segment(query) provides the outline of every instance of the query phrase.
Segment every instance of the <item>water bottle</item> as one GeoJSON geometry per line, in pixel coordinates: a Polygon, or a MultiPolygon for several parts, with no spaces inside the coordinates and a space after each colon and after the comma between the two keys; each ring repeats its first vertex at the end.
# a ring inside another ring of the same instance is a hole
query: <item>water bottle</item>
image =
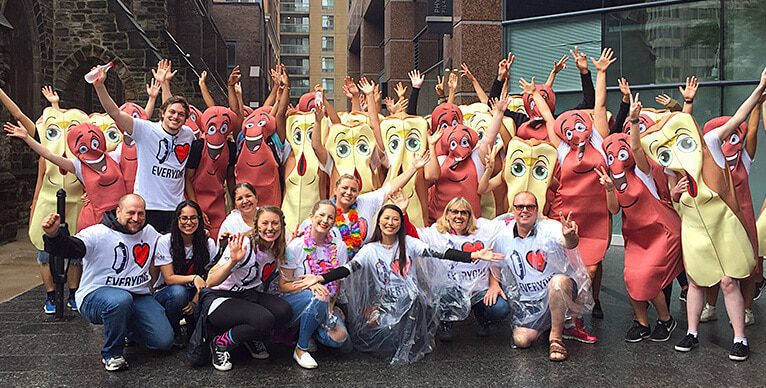
{"type": "Polygon", "coordinates": [[[111,61],[106,64],[97,66],[94,68],[84,76],[84,78],[89,84],[93,84],[98,78],[100,69],[102,69],[103,68],[106,73],[110,68],[114,67],[113,66],[113,62],[111,61]]]}

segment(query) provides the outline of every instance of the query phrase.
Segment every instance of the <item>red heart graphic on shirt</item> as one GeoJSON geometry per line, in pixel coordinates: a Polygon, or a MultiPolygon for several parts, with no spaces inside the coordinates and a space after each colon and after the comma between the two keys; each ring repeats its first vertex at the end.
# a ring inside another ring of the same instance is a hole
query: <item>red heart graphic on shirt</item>
{"type": "Polygon", "coordinates": [[[272,262],[264,265],[263,268],[261,275],[261,282],[265,282],[270,278],[274,271],[276,267],[276,262],[272,262]]]}
{"type": "Polygon", "coordinates": [[[360,236],[363,241],[366,238],[368,230],[368,225],[367,220],[359,216],[359,220],[360,236]]]}
{"type": "Polygon", "coordinates": [[[139,266],[144,267],[144,266],[148,260],[150,251],[148,243],[140,243],[142,244],[137,244],[133,246],[132,253],[133,251],[134,260],[139,266]]]}
{"type": "Polygon", "coordinates": [[[190,145],[188,144],[182,144],[180,145],[175,145],[174,150],[174,152],[179,162],[182,163],[185,161],[188,156],[190,149],[190,145]]]}
{"type": "Polygon", "coordinates": [[[402,278],[406,277],[410,270],[411,264],[409,257],[407,257],[406,262],[403,269],[401,268],[400,267],[398,258],[391,263],[391,270],[400,277],[402,278]]]}
{"type": "Polygon", "coordinates": [[[532,267],[540,272],[544,271],[547,265],[547,261],[545,257],[544,253],[538,250],[533,252],[529,251],[526,256],[526,260],[532,267]]]}
{"type": "Polygon", "coordinates": [[[483,242],[479,241],[476,241],[472,243],[470,242],[466,242],[462,244],[461,250],[465,252],[476,252],[481,250],[485,248],[483,242]]]}

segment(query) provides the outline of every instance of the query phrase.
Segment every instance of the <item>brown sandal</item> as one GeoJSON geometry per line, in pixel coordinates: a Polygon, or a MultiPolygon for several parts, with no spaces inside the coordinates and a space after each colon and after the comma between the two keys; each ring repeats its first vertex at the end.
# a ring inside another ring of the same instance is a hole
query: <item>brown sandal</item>
{"type": "Polygon", "coordinates": [[[566,361],[568,357],[568,354],[562,340],[558,339],[554,339],[550,341],[549,348],[549,360],[556,362],[566,361]]]}

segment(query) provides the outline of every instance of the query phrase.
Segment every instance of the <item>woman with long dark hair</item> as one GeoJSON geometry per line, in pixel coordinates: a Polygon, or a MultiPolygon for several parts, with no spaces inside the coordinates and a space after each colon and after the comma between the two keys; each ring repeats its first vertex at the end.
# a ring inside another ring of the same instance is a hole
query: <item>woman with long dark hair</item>
{"type": "Polygon", "coordinates": [[[215,336],[210,342],[213,366],[218,370],[225,371],[232,369],[229,352],[239,344],[245,344],[253,358],[264,358],[259,356],[256,341],[262,341],[268,337],[274,327],[282,327],[290,321],[292,314],[290,305],[278,296],[262,292],[261,287],[263,279],[268,277],[278,264],[285,261],[284,215],[279,208],[272,206],[265,206],[258,209],[255,216],[255,233],[233,235],[223,253],[221,258],[209,271],[207,281],[208,292],[203,293],[201,311],[206,314],[208,333],[215,336]]]}
{"type": "MultiPolygon", "coordinates": [[[[354,272],[360,275],[349,278],[350,283],[346,290],[348,301],[348,329],[354,344],[360,351],[385,352],[395,352],[392,362],[414,362],[433,350],[433,338],[436,322],[434,311],[430,307],[430,285],[425,283],[426,278],[421,274],[418,279],[419,266],[428,265],[428,260],[412,260],[416,257],[432,257],[461,262],[480,260],[494,261],[502,259],[502,255],[493,253],[491,249],[485,248],[471,253],[453,249],[439,249],[431,247],[419,239],[407,236],[402,225],[404,217],[402,210],[397,205],[389,204],[383,206],[377,217],[376,227],[369,243],[363,246],[352,261],[320,275],[303,275],[302,286],[310,286],[317,283],[327,284],[347,276],[354,272]]],[[[432,278],[442,279],[433,275],[436,270],[428,269],[426,273],[432,278]]]]}
{"type": "Polygon", "coordinates": [[[216,252],[216,246],[214,241],[206,236],[204,229],[200,225],[202,218],[202,210],[196,202],[187,200],[180,203],[175,210],[173,222],[170,227],[170,233],[163,235],[158,239],[154,260],[154,266],[160,270],[154,286],[155,291],[154,297],[165,309],[166,315],[175,333],[175,346],[183,347],[185,339],[181,331],[179,322],[184,315],[191,316],[199,300],[199,292],[205,285],[206,272],[205,267],[216,252]]]}
{"type": "Polygon", "coordinates": [[[258,209],[257,205],[258,201],[255,188],[249,182],[240,182],[234,188],[234,197],[233,195],[234,208],[224,220],[222,223],[217,237],[220,241],[221,236],[227,234],[231,235],[239,233],[244,233],[248,232],[254,228],[255,224],[256,213],[258,209]]]}

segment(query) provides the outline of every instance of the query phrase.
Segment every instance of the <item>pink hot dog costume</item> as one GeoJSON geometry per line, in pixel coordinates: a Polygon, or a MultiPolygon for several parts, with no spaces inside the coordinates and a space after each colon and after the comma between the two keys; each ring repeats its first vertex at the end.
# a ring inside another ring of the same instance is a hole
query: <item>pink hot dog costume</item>
{"type": "Polygon", "coordinates": [[[271,149],[265,141],[276,132],[276,120],[269,112],[271,107],[263,107],[256,110],[246,118],[242,126],[244,142],[239,154],[235,169],[236,183],[249,182],[256,190],[258,206],[263,206],[267,205],[281,207],[282,201],[282,193],[280,184],[279,163],[271,149]]]}
{"type": "Polygon", "coordinates": [[[83,208],[78,218],[77,225],[79,230],[99,223],[105,212],[116,209],[120,198],[127,193],[125,182],[119,165],[106,151],[106,140],[102,131],[92,123],[81,123],[71,128],[67,135],[67,144],[69,149],[76,158],[75,164],[80,166],[76,170],[90,201],[83,208]]]}
{"type": "Polygon", "coordinates": [[[199,109],[192,105],[189,105],[189,116],[186,121],[185,125],[192,129],[194,135],[196,139],[199,139],[201,135],[202,121],[202,117],[203,113],[199,109]]]}
{"type": "MultiPolygon", "coordinates": [[[[439,105],[434,109],[430,118],[430,134],[441,128],[443,132],[442,135],[442,139],[447,136],[448,132],[458,124],[463,124],[463,113],[457,105],[445,102],[439,105]]],[[[437,154],[440,155],[446,155],[448,152],[441,140],[436,146],[437,154]]]]}
{"type": "Polygon", "coordinates": [[[240,123],[237,114],[225,107],[216,106],[206,109],[201,118],[202,124],[202,136],[200,140],[202,144],[200,159],[192,180],[197,201],[211,223],[210,235],[217,236],[221,224],[226,216],[225,191],[224,184],[228,175],[231,153],[230,146],[227,140],[230,131],[240,123]]]}
{"type": "Polygon", "coordinates": [[[579,247],[585,265],[595,265],[603,260],[608,244],[611,232],[611,223],[604,194],[595,169],[606,168],[606,161],[601,147],[603,140],[598,132],[593,130],[593,121],[589,110],[571,110],[563,113],[556,119],[555,132],[562,140],[558,148],[558,156],[560,167],[559,187],[553,199],[551,217],[558,218],[560,212],[566,216],[571,210],[573,219],[578,224],[580,240],[579,247]]]}
{"type": "MultiPolygon", "coordinates": [[[[533,98],[533,94],[527,93],[523,95],[524,108],[530,119],[519,126],[516,132],[516,136],[526,140],[535,139],[543,141],[548,141],[548,136],[547,129],[540,113],[535,105],[533,98]]],[[[546,102],[551,112],[555,112],[556,102],[556,95],[550,86],[544,84],[536,85],[537,90],[546,102]]]]}
{"type": "Polygon", "coordinates": [[[656,189],[659,183],[654,180],[652,174],[646,174],[637,167],[630,144],[629,135],[617,133],[604,139],[603,147],[615,187],[615,193],[622,212],[622,232],[625,242],[624,269],[624,278],[629,296],[636,301],[648,301],[658,295],[683,269],[681,243],[681,221],[679,216],[671,205],[661,200],[656,189]]]}

